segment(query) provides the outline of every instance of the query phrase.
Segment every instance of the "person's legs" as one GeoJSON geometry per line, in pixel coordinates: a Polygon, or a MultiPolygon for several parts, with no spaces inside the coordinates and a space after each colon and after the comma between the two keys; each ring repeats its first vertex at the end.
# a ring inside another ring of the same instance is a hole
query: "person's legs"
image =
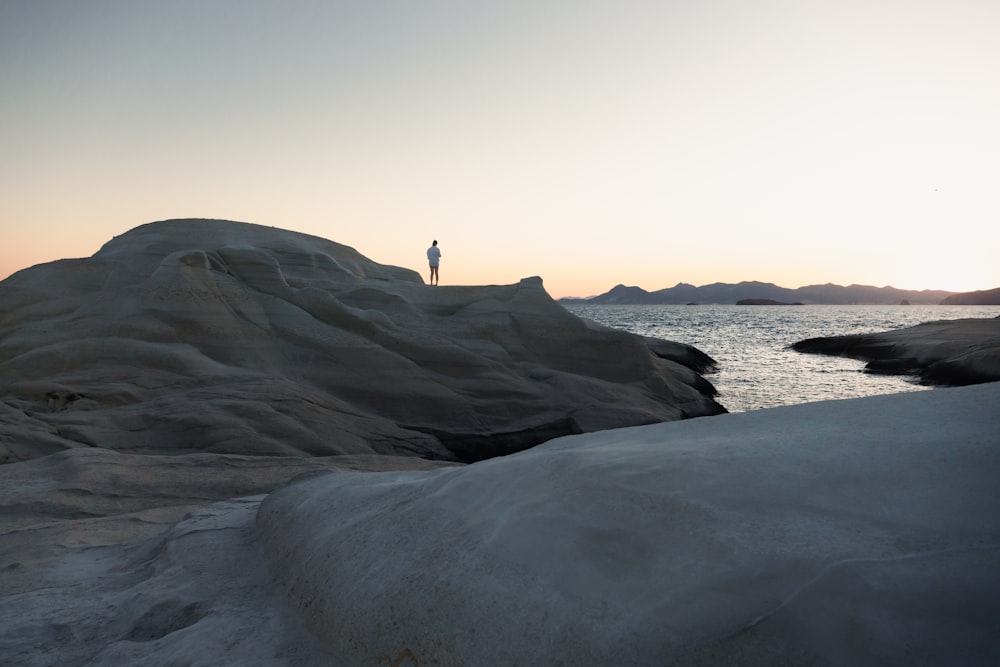
{"type": "Polygon", "coordinates": [[[430,268],[430,285],[434,285],[438,279],[438,267],[432,265],[430,268]]]}

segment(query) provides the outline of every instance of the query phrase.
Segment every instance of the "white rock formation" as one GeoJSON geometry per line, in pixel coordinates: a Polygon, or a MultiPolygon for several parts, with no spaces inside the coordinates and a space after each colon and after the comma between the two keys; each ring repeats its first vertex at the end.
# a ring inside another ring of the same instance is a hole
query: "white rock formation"
{"type": "Polygon", "coordinates": [[[22,667],[191,665],[292,667],[377,665],[998,664],[999,384],[792,407],[614,430],[600,429],[718,413],[711,387],[696,371],[709,361],[691,346],[637,337],[577,319],[549,299],[537,278],[507,286],[430,288],[412,271],[375,264],[347,247],[301,234],[225,221],[188,220],[148,224],[113,240],[92,258],[40,265],[0,282],[0,462],[0,586],[0,664],[22,667]],[[537,448],[468,466],[455,462],[521,449],[558,434],[580,432],[537,448]]]}
{"type": "Polygon", "coordinates": [[[266,560],[299,615],[341,664],[540,665],[1000,665],[1000,382],[972,387],[811,404],[561,438],[525,452],[460,468],[420,472],[324,475],[290,484],[265,499],[257,519],[266,560]]]}
{"type": "Polygon", "coordinates": [[[91,258],[38,265],[0,282],[0,463],[0,565],[0,665],[330,665],[325,647],[308,636],[273,587],[256,545],[253,520],[262,494],[308,471],[435,468],[532,446],[554,435],[722,412],[711,387],[696,371],[708,359],[685,344],[648,340],[578,319],[547,297],[538,278],[507,286],[429,288],[414,271],[376,264],[350,248],[311,236],[228,221],[186,220],[147,224],[111,241],[91,258]]]}
{"type": "Polygon", "coordinates": [[[148,454],[190,451],[264,455],[393,454],[447,460],[475,460],[532,446],[553,436],[724,412],[711,397],[715,390],[687,363],[697,351],[676,342],[652,351],[643,338],[581,320],[551,300],[536,277],[508,286],[428,287],[414,271],[374,263],[350,248],[316,237],[250,224],[213,220],[178,220],[146,224],[112,240],[91,258],[56,262],[26,269],[0,284],[0,463],[71,448],[95,446],[148,454]]]}

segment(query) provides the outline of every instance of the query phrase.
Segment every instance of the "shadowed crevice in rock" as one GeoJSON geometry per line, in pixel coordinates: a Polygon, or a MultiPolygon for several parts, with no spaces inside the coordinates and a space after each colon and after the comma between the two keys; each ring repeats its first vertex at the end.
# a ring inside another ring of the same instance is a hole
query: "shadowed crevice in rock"
{"type": "Polygon", "coordinates": [[[125,636],[125,640],[143,642],[155,640],[192,625],[202,618],[206,614],[199,602],[194,602],[186,604],[176,601],[165,601],[157,603],[137,620],[125,636]]]}
{"type": "Polygon", "coordinates": [[[452,452],[457,460],[467,464],[500,456],[504,456],[529,449],[539,444],[561,436],[578,434],[583,432],[572,418],[568,418],[512,432],[493,434],[466,434],[441,431],[429,431],[428,434],[433,436],[452,452]]]}

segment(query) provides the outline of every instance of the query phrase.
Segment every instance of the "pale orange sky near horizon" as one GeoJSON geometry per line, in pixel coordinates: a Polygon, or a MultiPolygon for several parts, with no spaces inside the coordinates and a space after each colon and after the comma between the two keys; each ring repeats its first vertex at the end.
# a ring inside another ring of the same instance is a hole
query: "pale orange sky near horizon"
{"type": "Polygon", "coordinates": [[[824,282],[965,291],[1000,287],[1000,3],[973,0],[810,3],[790,0],[562,1],[238,0],[154,2],[143,0],[1,0],[0,10],[0,226],[0,278],[36,263],[91,255],[114,236],[153,220],[190,217],[233,219],[318,235],[351,246],[375,261],[427,272],[424,251],[435,237],[442,248],[441,284],[504,284],[537,274],[553,297],[595,295],[622,283],[651,291],[675,285],[760,280],[791,288],[824,282]]]}

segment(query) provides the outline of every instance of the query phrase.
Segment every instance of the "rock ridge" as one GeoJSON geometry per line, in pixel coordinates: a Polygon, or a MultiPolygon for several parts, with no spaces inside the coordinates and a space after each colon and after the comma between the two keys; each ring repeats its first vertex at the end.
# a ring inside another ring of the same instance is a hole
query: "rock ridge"
{"type": "Polygon", "coordinates": [[[0,461],[20,460],[68,448],[97,446],[137,453],[203,452],[279,456],[387,454],[445,460],[469,460],[516,451],[559,435],[725,412],[714,400],[715,389],[686,363],[699,353],[675,343],[671,359],[655,355],[640,337],[580,320],[551,299],[537,276],[509,285],[428,287],[416,271],[372,262],[352,248],[310,235],[234,221],[191,219],[147,223],[111,240],[91,258],[58,261],[21,271],[0,283],[0,423],[10,435],[0,442],[0,461]]]}

